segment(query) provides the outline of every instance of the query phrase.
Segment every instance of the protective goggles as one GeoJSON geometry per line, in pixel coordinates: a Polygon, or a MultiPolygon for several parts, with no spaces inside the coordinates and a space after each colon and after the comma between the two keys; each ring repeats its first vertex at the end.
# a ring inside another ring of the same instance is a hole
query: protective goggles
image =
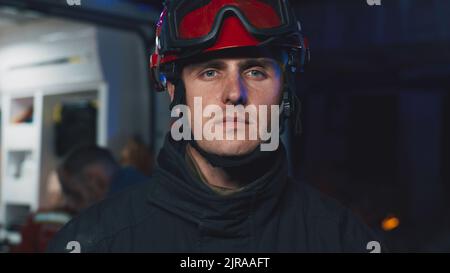
{"type": "Polygon", "coordinates": [[[221,24],[226,16],[236,16],[242,23],[248,31],[261,41],[271,38],[278,37],[300,31],[298,25],[292,10],[289,6],[287,0],[182,0],[178,1],[169,1],[167,8],[168,23],[169,31],[161,38],[162,42],[161,46],[163,51],[178,50],[185,48],[212,45],[220,30],[221,24]]]}

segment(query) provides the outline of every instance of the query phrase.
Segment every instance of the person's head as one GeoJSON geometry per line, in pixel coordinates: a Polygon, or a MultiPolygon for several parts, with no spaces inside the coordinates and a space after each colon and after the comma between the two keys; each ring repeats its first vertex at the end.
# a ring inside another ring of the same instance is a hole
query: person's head
{"type": "Polygon", "coordinates": [[[277,1],[219,0],[203,1],[181,0],[168,2],[158,24],[156,48],[151,60],[153,80],[158,91],[167,90],[173,102],[187,105],[190,111],[189,124],[193,131],[211,121],[215,124],[221,123],[223,134],[227,135],[227,129],[232,130],[232,140],[197,139],[196,144],[207,153],[225,157],[247,155],[256,149],[262,141],[258,131],[257,139],[249,137],[249,129],[253,123],[265,122],[256,126],[270,129],[271,120],[280,116],[271,116],[271,105],[288,105],[291,101],[284,101],[285,94],[292,85],[287,78],[295,78],[290,73],[301,70],[309,55],[301,32],[300,25],[286,0],[277,1]],[[230,120],[226,110],[227,106],[254,106],[257,113],[253,116],[247,114],[243,120],[230,120]],[[211,105],[217,106],[223,110],[223,116],[203,115],[198,119],[194,113],[200,105],[202,110],[211,105]],[[244,140],[237,137],[240,129],[244,129],[244,140]],[[259,112],[260,106],[265,106],[267,110],[266,114],[259,112]],[[201,98],[201,103],[195,104],[195,98],[201,98]],[[238,123],[245,124],[241,128],[238,123]]]}
{"type": "Polygon", "coordinates": [[[116,172],[120,167],[109,151],[94,145],[90,145],[77,148],[71,151],[63,160],[59,166],[57,171],[66,205],[70,209],[77,212],[103,199],[106,195],[111,181],[116,172]]]}
{"type": "Polygon", "coordinates": [[[151,150],[147,146],[139,137],[131,137],[127,142],[121,151],[120,158],[120,163],[124,166],[131,166],[142,173],[146,175],[150,175],[153,168],[153,159],[151,150]]]}

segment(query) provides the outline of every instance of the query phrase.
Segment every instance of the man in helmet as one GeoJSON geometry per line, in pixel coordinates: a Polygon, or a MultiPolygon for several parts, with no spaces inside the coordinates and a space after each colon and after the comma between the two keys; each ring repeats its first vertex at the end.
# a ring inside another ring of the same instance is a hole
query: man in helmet
{"type": "Polygon", "coordinates": [[[332,252],[367,252],[367,244],[375,240],[371,232],[346,210],[307,186],[288,177],[286,152],[282,143],[275,142],[275,147],[263,149],[264,145],[279,136],[278,124],[282,124],[285,118],[290,117],[292,127],[298,132],[299,103],[295,95],[295,74],[301,72],[309,57],[308,49],[301,32],[301,27],[286,0],[181,0],[167,2],[157,26],[155,50],[151,57],[152,78],[155,90],[168,92],[172,100],[172,115],[188,121],[181,126],[171,130],[158,157],[158,166],[150,182],[113,197],[91,208],[64,228],[50,246],[49,251],[71,251],[74,240],[78,245],[77,251],[86,252],[332,252]],[[279,109],[279,111],[258,111],[252,116],[249,112],[239,116],[225,111],[232,106],[279,109]],[[232,138],[206,137],[206,124],[215,126],[214,133],[224,133],[232,138]],[[262,131],[256,131],[256,137],[249,137],[254,124],[271,131],[270,138],[263,138],[262,131]],[[196,115],[195,111],[208,109],[225,110],[223,115],[207,113],[196,115]]]}

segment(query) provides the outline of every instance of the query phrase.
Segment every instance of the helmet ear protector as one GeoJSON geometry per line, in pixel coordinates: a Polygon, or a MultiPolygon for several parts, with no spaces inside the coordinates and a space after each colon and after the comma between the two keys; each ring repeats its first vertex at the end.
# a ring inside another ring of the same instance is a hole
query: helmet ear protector
{"type": "MultiPolygon", "coordinates": [[[[301,104],[296,94],[296,90],[295,79],[298,73],[303,73],[310,61],[310,50],[307,38],[300,36],[301,46],[297,48],[288,48],[288,59],[286,64],[285,73],[283,96],[282,103],[282,113],[288,118],[295,114],[299,115],[301,108],[301,104]]],[[[299,29],[301,30],[300,22],[299,24],[299,29]]]]}

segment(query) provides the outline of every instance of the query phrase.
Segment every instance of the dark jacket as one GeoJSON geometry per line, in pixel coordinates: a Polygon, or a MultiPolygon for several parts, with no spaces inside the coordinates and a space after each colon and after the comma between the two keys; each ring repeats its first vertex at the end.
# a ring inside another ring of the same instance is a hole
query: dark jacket
{"type": "Polygon", "coordinates": [[[285,150],[281,147],[273,159],[273,164],[262,177],[252,182],[243,190],[228,196],[223,196],[216,193],[204,183],[195,178],[186,163],[184,155],[185,145],[168,139],[160,153],[158,160],[159,167],[155,171],[149,182],[131,188],[90,208],[67,224],[50,244],[48,252],[67,252],[66,247],[69,242],[74,241],[78,242],[82,252],[269,252],[370,252],[365,248],[370,241],[376,240],[370,231],[345,209],[332,200],[326,198],[305,184],[296,181],[287,176],[287,165],[285,150]]]}

